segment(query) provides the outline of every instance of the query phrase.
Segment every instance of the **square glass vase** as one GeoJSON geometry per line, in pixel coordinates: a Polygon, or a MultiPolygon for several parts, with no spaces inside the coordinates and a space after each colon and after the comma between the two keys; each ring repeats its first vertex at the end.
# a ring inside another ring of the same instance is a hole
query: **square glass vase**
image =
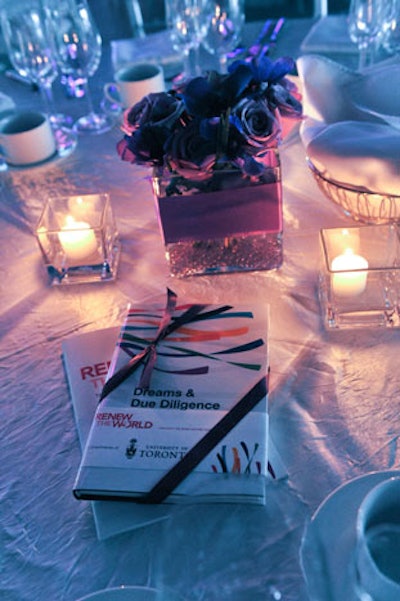
{"type": "Polygon", "coordinates": [[[261,160],[265,168],[261,177],[249,178],[236,168],[216,170],[203,178],[191,179],[172,175],[165,169],[154,170],[152,184],[160,230],[162,235],[171,275],[181,277],[261,270],[270,270],[280,268],[283,259],[282,236],[282,192],[279,154],[276,149],[267,150],[261,160]]]}
{"type": "Polygon", "coordinates": [[[49,277],[51,285],[63,285],[81,283],[106,282],[114,280],[116,276],[120,253],[120,244],[108,194],[85,194],[87,195],[66,196],[49,198],[46,203],[36,229],[36,236],[49,277]]]}
{"type": "Polygon", "coordinates": [[[320,233],[322,261],[319,279],[319,294],[325,325],[330,329],[364,328],[368,327],[383,328],[400,328],[400,227],[394,224],[383,224],[358,227],[322,229],[320,233]]]}

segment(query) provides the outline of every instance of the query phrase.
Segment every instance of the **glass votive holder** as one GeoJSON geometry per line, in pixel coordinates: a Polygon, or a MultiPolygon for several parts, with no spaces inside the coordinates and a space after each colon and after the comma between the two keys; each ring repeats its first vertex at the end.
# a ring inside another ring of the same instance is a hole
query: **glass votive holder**
{"type": "Polygon", "coordinates": [[[101,193],[49,198],[46,203],[36,229],[36,235],[48,274],[52,285],[98,282],[108,282],[114,280],[116,276],[120,252],[120,244],[108,194],[101,193]]]}
{"type": "Polygon", "coordinates": [[[325,323],[328,328],[400,327],[400,253],[399,226],[391,224],[343,228],[322,229],[320,233],[322,252],[322,262],[319,280],[319,295],[325,323]]]}

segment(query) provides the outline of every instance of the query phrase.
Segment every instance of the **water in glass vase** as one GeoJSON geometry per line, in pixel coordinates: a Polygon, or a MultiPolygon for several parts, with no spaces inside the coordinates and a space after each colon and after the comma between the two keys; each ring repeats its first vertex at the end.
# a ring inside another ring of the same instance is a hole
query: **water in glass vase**
{"type": "Polygon", "coordinates": [[[282,236],[282,195],[279,154],[276,149],[267,150],[262,159],[265,168],[261,176],[254,178],[246,176],[238,169],[228,169],[216,170],[206,176],[191,179],[172,174],[164,169],[154,173],[152,182],[160,228],[162,233],[171,275],[181,277],[261,270],[269,270],[279,268],[283,259],[282,236]]]}

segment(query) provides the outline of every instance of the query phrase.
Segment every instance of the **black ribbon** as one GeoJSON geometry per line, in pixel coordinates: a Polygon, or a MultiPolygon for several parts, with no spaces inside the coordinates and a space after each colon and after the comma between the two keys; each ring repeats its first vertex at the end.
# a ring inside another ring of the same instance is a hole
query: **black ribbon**
{"type": "Polygon", "coordinates": [[[142,351],[131,358],[127,364],[122,367],[109,378],[103,387],[99,402],[105,398],[133,373],[140,365],[144,364],[144,369],[140,381],[140,386],[144,388],[149,388],[151,376],[153,370],[156,363],[157,355],[157,346],[160,341],[164,339],[170,334],[186,324],[206,319],[226,311],[233,307],[227,305],[202,313],[202,311],[208,306],[204,304],[195,304],[190,306],[188,310],[183,313],[178,317],[174,318],[173,313],[176,306],[177,296],[173,291],[167,288],[167,303],[162,316],[155,339],[142,351]]]}
{"type": "MultiPolygon", "coordinates": [[[[166,473],[156,485],[147,493],[143,497],[135,498],[136,502],[144,504],[158,504],[165,500],[171,493],[196,467],[209,453],[268,393],[268,377],[264,376],[214,427],[204,435],[204,436],[170,471],[166,473]]],[[[188,323],[203,320],[222,313],[232,308],[229,304],[202,313],[207,306],[203,304],[194,304],[178,317],[173,318],[173,313],[176,306],[177,296],[173,291],[167,288],[167,303],[155,338],[144,350],[132,357],[128,363],[117,371],[104,385],[99,403],[105,398],[133,373],[140,365],[144,364],[144,368],[140,382],[141,387],[149,387],[151,374],[156,362],[158,343],[180,327],[188,323]]]]}
{"type": "Polygon", "coordinates": [[[266,395],[268,391],[268,377],[264,375],[241,400],[237,402],[234,406],[212,429],[208,431],[200,441],[168,472],[161,479],[150,491],[143,496],[135,499],[136,502],[144,504],[153,504],[160,503],[166,499],[171,493],[197,466],[218,443],[261,401],[266,395]]]}

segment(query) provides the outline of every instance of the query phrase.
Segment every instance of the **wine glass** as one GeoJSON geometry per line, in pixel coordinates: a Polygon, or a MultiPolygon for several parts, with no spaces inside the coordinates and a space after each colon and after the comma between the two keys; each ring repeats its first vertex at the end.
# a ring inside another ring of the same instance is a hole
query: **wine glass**
{"type": "Polygon", "coordinates": [[[216,55],[219,61],[219,69],[221,73],[227,73],[227,54],[236,47],[240,39],[244,22],[244,0],[208,0],[207,3],[205,16],[206,22],[206,33],[203,39],[203,45],[210,53],[216,55]]]}
{"type": "Polygon", "coordinates": [[[64,76],[71,76],[75,79],[79,79],[85,90],[85,94],[89,107],[89,112],[77,120],[74,125],[74,129],[79,133],[102,133],[110,129],[113,124],[110,118],[103,113],[95,112],[93,102],[88,83],[88,79],[97,71],[100,63],[102,48],[102,39],[94,22],[88,6],[85,0],[62,0],[56,1],[46,0],[46,7],[49,24],[52,30],[57,63],[60,70],[64,76]]]}
{"type": "Polygon", "coordinates": [[[384,35],[383,45],[386,51],[390,54],[400,54],[400,0],[389,0],[387,8],[385,24],[386,25],[384,35]]]}
{"type": "Polygon", "coordinates": [[[386,0],[351,0],[348,16],[348,30],[352,42],[358,45],[359,55],[359,60],[358,69],[361,70],[374,62],[376,51],[384,30],[384,7],[386,0]]]}
{"type": "Polygon", "coordinates": [[[6,9],[1,12],[1,22],[4,39],[10,60],[13,66],[20,75],[29,79],[38,86],[41,92],[46,112],[52,127],[56,141],[59,156],[66,156],[76,147],[77,139],[76,134],[66,126],[71,125],[71,118],[55,112],[52,85],[58,73],[44,14],[39,3],[31,2],[27,5],[22,3],[6,9]]]}
{"type": "Polygon", "coordinates": [[[201,74],[199,62],[199,49],[201,41],[205,34],[204,9],[206,0],[166,0],[166,17],[168,26],[170,29],[171,38],[174,49],[183,53],[183,60],[184,66],[183,73],[175,79],[175,83],[183,82],[201,74]]]}

